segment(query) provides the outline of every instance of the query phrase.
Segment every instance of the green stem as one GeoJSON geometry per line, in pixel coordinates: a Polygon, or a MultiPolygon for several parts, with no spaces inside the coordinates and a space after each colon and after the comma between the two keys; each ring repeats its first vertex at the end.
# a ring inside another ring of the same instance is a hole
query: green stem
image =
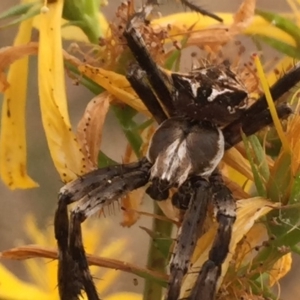
{"type": "MultiPolygon", "coordinates": [[[[149,248],[148,257],[147,268],[163,273],[167,272],[165,269],[168,264],[168,262],[161,252],[155,245],[154,239],[151,239],[149,248]]],[[[146,300],[158,300],[162,298],[163,294],[162,286],[152,280],[146,279],[145,284],[143,299],[146,300]]],[[[153,219],[152,230],[154,232],[159,232],[162,236],[167,237],[171,236],[173,224],[170,222],[163,221],[156,218],[153,219]]],[[[155,202],[154,204],[154,214],[165,216],[161,210],[155,202]]]]}

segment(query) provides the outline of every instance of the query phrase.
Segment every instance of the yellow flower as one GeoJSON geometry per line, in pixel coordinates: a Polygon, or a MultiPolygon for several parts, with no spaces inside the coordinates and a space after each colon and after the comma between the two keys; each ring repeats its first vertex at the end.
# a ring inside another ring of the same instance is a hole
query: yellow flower
{"type": "MultiPolygon", "coordinates": [[[[86,172],[85,158],[72,131],[68,113],[66,94],[65,89],[62,44],[62,36],[61,32],[62,14],[64,1],[59,0],[50,2],[47,7],[42,7],[38,22],[40,37],[38,52],[38,83],[43,125],[52,159],[61,178],[64,182],[69,181],[86,172]]],[[[5,96],[2,109],[2,119],[0,147],[0,174],[5,184],[11,189],[35,187],[39,185],[27,174],[26,134],[25,110],[28,72],[28,58],[24,57],[11,65],[8,75],[8,84],[2,74],[0,87],[5,96]]],[[[15,40],[14,46],[27,45],[31,38],[32,24],[36,19],[27,20],[21,23],[18,34],[15,40]]],[[[106,20],[101,16],[100,21],[107,25],[106,20]]],[[[107,31],[107,26],[102,27],[107,31]]],[[[68,29],[68,37],[71,29],[68,29]]],[[[22,2],[31,2],[25,0],[22,2]]]]}
{"type": "MultiPolygon", "coordinates": [[[[57,260],[47,260],[39,258],[40,259],[30,259],[25,261],[25,266],[31,280],[31,284],[20,279],[12,273],[0,263],[0,299],[28,300],[59,300],[57,285],[57,260]]],[[[101,219],[101,228],[97,222],[85,222],[83,226],[85,237],[85,248],[88,253],[96,253],[101,256],[109,258],[117,257],[123,260],[128,260],[130,256],[126,249],[127,243],[125,239],[118,239],[107,245],[103,245],[103,239],[106,233],[109,229],[111,225],[107,219],[101,219]]],[[[91,272],[99,280],[95,280],[97,289],[101,295],[106,295],[105,299],[113,300],[114,299],[133,299],[137,300],[142,299],[141,295],[127,292],[115,294],[108,294],[109,290],[113,290],[113,286],[120,274],[118,270],[91,267],[91,272]]],[[[27,235],[34,244],[37,244],[51,249],[56,247],[56,243],[53,236],[53,230],[52,226],[42,231],[36,227],[34,217],[28,217],[25,223],[27,235]]]]}

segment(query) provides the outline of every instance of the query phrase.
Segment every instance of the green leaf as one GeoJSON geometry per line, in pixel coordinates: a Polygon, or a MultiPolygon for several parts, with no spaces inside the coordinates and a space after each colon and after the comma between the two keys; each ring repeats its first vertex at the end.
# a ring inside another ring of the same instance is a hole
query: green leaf
{"type": "Polygon", "coordinates": [[[170,248],[173,242],[173,239],[168,236],[164,236],[162,233],[158,232],[154,232],[154,231],[142,226],[139,227],[143,230],[152,238],[154,246],[158,249],[165,259],[169,259],[170,255],[170,248]]]}
{"type": "Polygon", "coordinates": [[[256,35],[255,38],[260,39],[264,42],[277,50],[282,53],[294,58],[300,59],[300,53],[299,48],[292,46],[286,43],[281,41],[274,38],[271,38],[267,36],[261,35],[256,35]]]}
{"type": "Polygon", "coordinates": [[[157,277],[153,276],[146,272],[142,272],[141,270],[141,272],[137,271],[133,270],[135,271],[132,271],[132,273],[140,277],[150,281],[156,283],[162,287],[166,288],[167,286],[167,281],[161,279],[157,277]]]}
{"type": "Polygon", "coordinates": [[[113,160],[104,153],[101,151],[100,150],[98,157],[98,167],[101,168],[107,167],[112,165],[116,165],[118,164],[117,162],[113,160]]]}
{"type": "Polygon", "coordinates": [[[75,25],[82,29],[82,30],[86,35],[91,43],[97,44],[100,38],[103,34],[101,26],[99,23],[99,0],[65,0],[63,10],[63,18],[70,21],[75,25]]]}
{"type": "Polygon", "coordinates": [[[91,91],[93,94],[98,95],[104,91],[104,89],[99,85],[93,81],[89,78],[79,72],[77,68],[73,64],[66,60],[64,62],[66,68],[72,73],[76,75],[80,78],[80,84],[81,84],[91,91]]]}
{"type": "Polygon", "coordinates": [[[117,118],[126,137],[129,143],[137,157],[140,158],[141,156],[140,150],[142,145],[143,141],[140,135],[135,129],[137,127],[137,123],[132,119],[137,113],[135,110],[128,106],[121,106],[123,107],[116,106],[112,106],[112,110],[117,118]]]}
{"type": "Polygon", "coordinates": [[[269,178],[270,174],[270,172],[267,160],[266,159],[265,151],[260,142],[258,138],[254,135],[248,137],[248,139],[249,143],[250,141],[251,147],[253,151],[255,162],[257,166],[259,172],[266,182],[269,178]]]}
{"type": "Polygon", "coordinates": [[[300,172],[298,172],[295,177],[294,180],[293,187],[292,185],[291,193],[289,199],[288,204],[296,204],[300,203],[300,172]]]}
{"type": "MultiPolygon", "coordinates": [[[[12,7],[0,14],[0,20],[6,19],[7,18],[14,17],[25,14],[26,13],[34,6],[37,4],[35,3],[24,3],[22,4],[16,5],[12,7]]],[[[38,6],[41,7],[41,5],[38,6]]]]}
{"type": "Polygon", "coordinates": [[[256,14],[260,15],[262,17],[273,25],[287,33],[292,36],[295,40],[298,47],[300,46],[300,28],[291,20],[278,14],[259,10],[256,10],[256,14]]]}
{"type": "Polygon", "coordinates": [[[37,6],[33,7],[20,17],[0,27],[0,29],[2,29],[10,27],[14,25],[16,25],[24,21],[40,14],[40,6],[37,6]]]}
{"type": "Polygon", "coordinates": [[[276,164],[273,168],[272,173],[267,184],[267,191],[268,197],[274,202],[280,202],[284,204],[287,204],[288,199],[286,198],[289,192],[289,188],[292,181],[292,175],[291,170],[292,158],[290,153],[285,152],[277,158],[276,164]]]}
{"type": "Polygon", "coordinates": [[[244,143],[247,156],[248,159],[252,170],[254,181],[258,194],[263,197],[266,197],[267,194],[266,189],[264,182],[263,177],[260,172],[259,169],[255,163],[253,158],[252,149],[250,149],[251,144],[249,140],[243,132],[242,134],[242,138],[244,143]]]}

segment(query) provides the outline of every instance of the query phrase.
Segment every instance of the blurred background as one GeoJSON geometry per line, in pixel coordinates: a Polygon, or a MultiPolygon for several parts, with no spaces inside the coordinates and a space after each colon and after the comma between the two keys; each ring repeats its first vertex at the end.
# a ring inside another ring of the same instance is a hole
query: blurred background
{"type": "MultiPolygon", "coordinates": [[[[37,226],[43,229],[53,229],[53,216],[57,201],[57,193],[62,184],[50,158],[41,122],[36,73],[36,57],[30,57],[30,72],[27,108],[28,164],[29,175],[39,183],[40,187],[35,189],[11,191],[0,181],[0,251],[18,245],[30,242],[26,237],[24,222],[27,215],[31,214],[35,216],[37,226]]],[[[111,225],[106,230],[104,241],[108,243],[122,237],[126,236],[134,263],[144,266],[146,262],[147,252],[147,241],[141,245],[141,240],[148,241],[147,236],[138,226],[152,227],[150,218],[142,217],[133,228],[122,228],[119,224],[121,220],[121,213],[117,207],[112,214],[106,216],[106,220],[93,220],[102,231],[101,222],[109,221],[111,225]]],[[[125,144],[125,139],[113,115],[109,114],[105,124],[102,145],[102,150],[115,160],[121,162],[125,144]]],[[[66,76],[69,105],[69,110],[73,126],[77,125],[87,103],[93,96],[88,90],[81,86],[74,86],[72,81],[66,76]]],[[[282,281],[282,299],[287,300],[299,299],[297,293],[300,289],[298,283],[300,274],[299,261],[296,257],[293,262],[293,270],[282,281]]],[[[241,1],[237,0],[192,0],[196,4],[201,4],[204,8],[214,12],[232,12],[236,11],[241,1]]],[[[143,284],[142,280],[138,279],[138,284],[134,281],[135,277],[125,273],[121,279],[115,282],[112,289],[118,291],[127,291],[142,292],[143,284]]],[[[257,0],[257,6],[262,9],[280,12],[286,12],[290,9],[285,0],[257,0]]],[[[0,31],[0,47],[12,45],[16,30],[16,26],[0,31]]],[[[174,0],[162,0],[161,10],[163,14],[172,13],[183,10],[182,6],[174,0]]],[[[25,269],[20,262],[2,262],[23,280],[29,280],[25,269]]],[[[110,0],[108,6],[103,10],[108,19],[112,21],[117,5],[122,1],[110,0]]],[[[0,13],[19,2],[15,0],[0,0],[0,13]]],[[[152,201],[145,198],[142,210],[151,211],[152,201]]],[[[2,104],[2,95],[0,95],[0,101],[2,104]]]]}

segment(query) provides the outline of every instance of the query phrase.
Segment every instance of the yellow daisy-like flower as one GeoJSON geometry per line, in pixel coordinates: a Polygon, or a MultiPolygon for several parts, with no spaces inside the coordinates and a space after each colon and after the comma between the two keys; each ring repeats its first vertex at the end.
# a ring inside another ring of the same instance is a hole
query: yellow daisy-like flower
{"type": "MultiPolygon", "coordinates": [[[[0,299],[28,300],[59,300],[57,285],[57,260],[33,259],[24,261],[26,269],[31,279],[30,283],[21,280],[13,274],[6,268],[0,264],[0,299]]],[[[88,253],[96,253],[100,256],[110,258],[117,257],[124,260],[128,260],[130,256],[129,252],[125,251],[127,244],[126,239],[119,239],[111,243],[104,246],[103,241],[105,233],[110,225],[108,220],[101,220],[101,228],[97,222],[87,222],[82,226],[85,234],[85,248],[88,253]]],[[[95,282],[98,290],[101,295],[107,295],[104,299],[133,299],[137,300],[142,299],[141,295],[127,292],[115,294],[108,294],[108,290],[113,290],[113,284],[117,281],[120,274],[117,270],[91,267],[92,274],[98,278],[95,282]]],[[[52,226],[42,231],[36,227],[35,221],[33,217],[28,217],[25,223],[27,235],[32,242],[37,245],[55,249],[56,243],[53,236],[53,230],[52,226]]]]}
{"type": "MultiPolygon", "coordinates": [[[[299,120],[295,117],[287,125],[286,137],[281,133],[280,125],[276,124],[283,145],[283,149],[276,160],[266,157],[264,162],[268,167],[270,179],[262,183],[268,197],[252,197],[248,194],[249,188],[255,181],[252,162],[245,157],[246,147],[232,149],[225,154],[224,161],[239,178],[236,182],[238,192],[241,196],[237,202],[237,218],[234,228],[228,256],[222,267],[222,274],[218,283],[220,290],[219,299],[234,299],[234,297],[252,297],[253,286],[266,282],[271,286],[289,271],[291,264],[290,250],[279,254],[279,247],[274,247],[275,257],[269,260],[265,259],[265,265],[253,269],[252,263],[256,264],[262,260],[259,255],[252,252],[263,240],[272,238],[267,228],[280,240],[281,236],[269,226],[271,214],[280,210],[282,205],[288,202],[295,177],[299,170],[298,164],[293,164],[292,169],[287,162],[299,162],[298,156],[293,154],[298,151],[299,145],[292,137],[298,136],[299,120]],[[286,186],[278,186],[281,167],[286,171],[286,186]],[[268,278],[261,282],[260,274],[268,278]],[[237,278],[236,274],[243,274],[242,279],[237,278]],[[248,188],[244,188],[245,181],[249,184],[248,188]],[[279,196],[278,190],[285,190],[279,196]]],[[[68,114],[67,101],[65,93],[61,25],[64,1],[57,0],[42,8],[38,26],[40,33],[38,52],[39,90],[43,125],[54,164],[62,180],[66,182],[88,171],[85,151],[72,130],[68,114]]],[[[296,40],[289,34],[260,17],[254,16],[255,0],[245,0],[237,14],[221,14],[225,24],[219,25],[214,21],[194,13],[184,13],[154,20],[149,28],[155,32],[161,30],[168,30],[169,36],[166,40],[168,44],[174,36],[187,45],[203,44],[208,45],[222,45],[237,35],[243,33],[252,35],[257,34],[280,39],[288,45],[296,46],[296,40]]],[[[35,187],[36,183],[26,174],[26,157],[25,120],[24,113],[26,84],[17,77],[17,70],[21,69],[27,74],[27,57],[12,65],[8,78],[9,86],[3,87],[5,98],[2,116],[1,149],[0,161],[2,178],[10,188],[35,187]],[[16,89],[16,83],[21,87],[16,89]]],[[[130,86],[125,76],[104,67],[100,68],[78,61],[65,53],[65,59],[70,61],[81,74],[106,90],[114,98],[149,116],[149,113],[130,86]]],[[[41,269],[37,261],[28,261],[28,266],[33,278],[39,279],[38,286],[26,285],[29,289],[30,299],[54,299],[58,297],[55,289],[56,281],[56,262],[49,263],[54,266],[53,270],[41,269]]],[[[217,230],[217,224],[213,219],[211,228],[200,238],[192,259],[193,265],[192,270],[185,278],[180,296],[186,297],[193,286],[200,268],[206,260],[217,230]]],[[[108,36],[105,54],[112,65],[115,61],[113,54],[122,58],[124,47],[118,40],[118,33],[108,36]]],[[[15,46],[29,41],[28,31],[32,25],[31,21],[25,21],[21,26],[15,46]]],[[[7,278],[7,291],[15,283],[25,288],[19,280],[3,269],[3,278],[7,278]]],[[[94,245],[90,246],[89,234],[95,235],[90,228],[85,232],[85,244],[88,252],[98,253],[94,245]]],[[[47,243],[28,222],[32,234],[39,237],[38,244],[43,245],[47,243]]],[[[107,112],[109,100],[103,101],[102,96],[96,99],[101,103],[101,111],[107,112]]],[[[266,80],[261,80],[266,86],[275,83],[275,72],[266,80]]],[[[109,280],[98,283],[98,289],[103,295],[109,280]]],[[[286,70],[286,66],[292,63],[292,59],[285,59],[280,65],[280,70],[286,70]]],[[[169,55],[161,56],[157,50],[157,60],[165,62],[169,55]]],[[[118,256],[114,246],[108,252],[118,256]]],[[[116,27],[117,33],[123,27],[116,27]]],[[[95,109],[93,105],[89,113],[95,109]]],[[[97,156],[96,149],[93,157],[97,156]]]]}
{"type": "MultiPolygon", "coordinates": [[[[62,42],[62,17],[64,1],[59,0],[51,3],[41,8],[41,12],[37,19],[29,19],[21,23],[14,46],[24,46],[24,50],[15,50],[21,52],[15,59],[22,58],[12,63],[6,80],[1,73],[2,78],[0,86],[4,96],[2,111],[2,116],[0,158],[0,175],[7,186],[12,189],[21,188],[30,188],[38,186],[38,183],[31,179],[27,172],[26,133],[25,111],[28,73],[28,54],[25,47],[30,41],[33,22],[38,23],[40,37],[38,51],[38,83],[43,125],[52,159],[60,176],[63,181],[69,181],[86,172],[86,164],[81,148],[76,139],[76,135],[72,131],[68,113],[65,87],[62,42]]],[[[101,14],[102,28],[107,32],[107,23],[101,14]]],[[[66,34],[69,38],[72,30],[68,29],[66,34]]],[[[34,48],[29,54],[35,54],[34,48]]],[[[24,0],[23,3],[32,2],[24,0]]],[[[82,33],[77,37],[81,38],[82,33]]]]}

